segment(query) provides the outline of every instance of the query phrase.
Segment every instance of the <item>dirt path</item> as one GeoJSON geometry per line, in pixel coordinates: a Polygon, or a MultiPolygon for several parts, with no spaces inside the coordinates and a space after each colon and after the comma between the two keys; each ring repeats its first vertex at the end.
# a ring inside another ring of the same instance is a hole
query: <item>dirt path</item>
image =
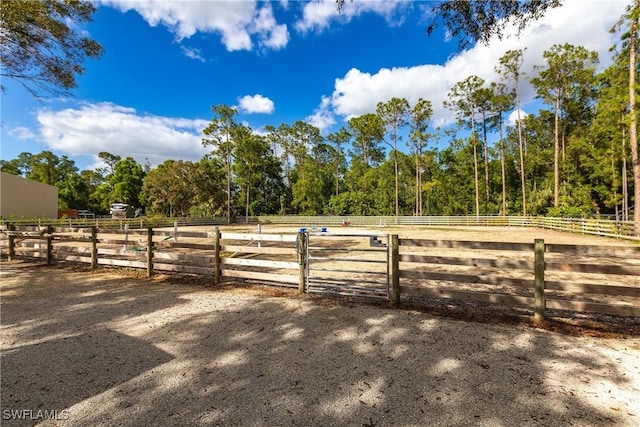
{"type": "Polygon", "coordinates": [[[412,311],[357,304],[330,305],[309,296],[274,297],[250,291],[182,284],[160,277],[150,280],[123,276],[112,271],[51,267],[15,262],[1,264],[2,426],[33,425],[37,420],[18,421],[7,419],[18,414],[35,418],[57,410],[58,420],[43,423],[62,426],[219,425],[487,426],[640,425],[640,338],[614,339],[569,336],[518,326],[463,322],[412,311]]]}

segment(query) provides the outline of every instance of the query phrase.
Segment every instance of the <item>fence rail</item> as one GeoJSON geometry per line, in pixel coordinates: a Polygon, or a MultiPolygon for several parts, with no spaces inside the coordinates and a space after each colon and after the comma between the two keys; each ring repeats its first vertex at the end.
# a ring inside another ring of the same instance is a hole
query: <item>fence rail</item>
{"type": "MultiPolygon", "coordinates": [[[[504,216],[342,216],[301,216],[288,215],[282,216],[237,217],[232,220],[233,224],[273,224],[310,226],[315,225],[345,225],[374,227],[398,225],[403,226],[503,226],[532,227],[640,241],[640,225],[630,221],[623,221],[601,218],[567,218],[504,216]]],[[[158,218],[143,217],[139,218],[114,219],[108,218],[82,219],[1,219],[0,229],[5,230],[8,225],[25,226],[89,227],[95,226],[101,229],[123,229],[125,225],[143,229],[149,227],[193,226],[222,225],[227,223],[226,218],[158,218]]]]}
{"type": "Polygon", "coordinates": [[[401,295],[423,296],[481,302],[499,303],[506,306],[531,309],[539,320],[544,318],[546,309],[585,311],[624,316],[640,316],[640,247],[598,246],[545,244],[541,239],[531,244],[520,244],[496,242],[476,242],[409,239],[400,239],[394,258],[397,265],[391,268],[399,272],[392,293],[395,302],[400,302],[401,295]],[[602,297],[617,297],[615,302],[603,301],[602,297]]]}
{"type": "Polygon", "coordinates": [[[6,230],[9,225],[14,225],[20,227],[31,227],[40,228],[48,226],[52,226],[60,228],[90,228],[94,226],[100,229],[123,229],[127,225],[132,228],[137,228],[144,229],[148,227],[158,228],[165,227],[170,227],[176,225],[179,227],[190,226],[195,226],[222,225],[227,223],[226,218],[176,218],[170,217],[164,218],[148,217],[128,218],[114,219],[110,218],[70,218],[66,219],[44,218],[23,218],[19,219],[11,218],[4,218],[0,220],[0,230],[6,230]]]}
{"type": "Polygon", "coordinates": [[[295,247],[296,235],[221,233],[217,228],[213,231],[174,231],[147,229],[130,229],[126,225],[123,230],[100,229],[96,227],[82,228],[47,227],[38,232],[29,227],[22,229],[12,225],[4,233],[6,237],[2,242],[1,250],[12,260],[16,254],[45,259],[48,265],[54,260],[89,263],[94,267],[104,265],[147,269],[148,275],[161,271],[180,272],[209,275],[217,285],[223,276],[259,280],[265,280],[297,286],[299,281],[295,247]]]}
{"type": "Polygon", "coordinates": [[[608,219],[590,218],[562,218],[507,216],[367,216],[260,216],[259,222],[265,224],[291,224],[308,226],[321,225],[384,226],[461,226],[501,226],[534,227],[594,235],[627,239],[640,241],[640,224],[636,224],[632,221],[620,221],[608,219]]]}
{"type": "MultiPolygon", "coordinates": [[[[640,246],[546,244],[541,239],[529,244],[519,243],[410,239],[399,239],[397,235],[376,234],[376,248],[355,242],[367,236],[353,236],[353,241],[336,245],[331,238],[314,240],[308,233],[286,234],[261,234],[222,232],[218,228],[208,231],[157,230],[152,228],[115,230],[92,227],[76,228],[46,227],[40,230],[10,225],[0,241],[0,250],[12,260],[18,255],[41,258],[51,265],[55,260],[88,263],[94,268],[100,265],[146,269],[149,277],[157,271],[179,272],[209,276],[215,285],[226,277],[263,281],[273,285],[297,288],[301,292],[308,291],[310,273],[316,286],[323,286],[335,293],[341,293],[341,287],[360,292],[366,281],[391,283],[390,299],[397,304],[403,296],[423,296],[500,304],[530,310],[540,320],[548,309],[583,311],[625,316],[640,316],[640,246]],[[377,236],[387,236],[386,243],[378,241],[377,236]],[[377,275],[381,278],[366,279],[377,275]]],[[[342,238],[349,238],[348,233],[343,233],[342,238]]]]}

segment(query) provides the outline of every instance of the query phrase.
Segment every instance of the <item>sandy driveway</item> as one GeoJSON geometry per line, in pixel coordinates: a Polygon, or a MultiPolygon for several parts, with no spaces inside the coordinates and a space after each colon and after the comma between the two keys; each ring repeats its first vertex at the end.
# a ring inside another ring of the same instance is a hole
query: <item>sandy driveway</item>
{"type": "Polygon", "coordinates": [[[78,426],[99,425],[193,425],[426,426],[559,426],[640,425],[640,338],[614,339],[568,336],[525,327],[463,322],[418,312],[355,304],[330,304],[309,296],[276,297],[245,290],[224,289],[128,277],[104,270],[92,272],[84,268],[45,267],[21,262],[3,263],[1,270],[1,382],[2,426],[31,425],[37,422],[8,420],[18,415],[37,418],[57,409],[58,420],[44,425],[78,426]]]}

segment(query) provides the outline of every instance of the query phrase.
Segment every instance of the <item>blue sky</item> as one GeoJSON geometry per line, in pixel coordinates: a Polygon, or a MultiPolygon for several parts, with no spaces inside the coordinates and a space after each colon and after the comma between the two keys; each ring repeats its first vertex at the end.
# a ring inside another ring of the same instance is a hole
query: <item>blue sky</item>
{"type": "MultiPolygon", "coordinates": [[[[72,158],[80,169],[100,167],[97,154],[104,151],[156,165],[167,159],[199,160],[208,150],[201,146],[202,130],[211,120],[210,106],[220,104],[234,105],[240,113],[238,119],[259,132],[266,126],[305,120],[319,127],[325,135],[336,130],[351,117],[375,111],[376,103],[395,97],[406,97],[412,105],[421,97],[432,101],[434,108],[433,126],[449,126],[454,120],[453,114],[441,106],[451,86],[471,75],[477,75],[489,82],[499,80],[493,69],[506,50],[526,48],[523,70],[530,76],[536,75],[535,65],[542,65],[542,53],[554,44],[572,43],[599,52],[601,69],[611,64],[608,50],[617,38],[607,32],[624,12],[627,0],[564,0],[564,5],[532,24],[520,37],[509,36],[463,50],[442,31],[426,36],[432,2],[354,0],[347,3],[341,15],[336,10],[334,0],[258,2],[254,1],[147,1],[101,0],[92,23],[83,28],[106,49],[102,58],[85,62],[86,69],[71,97],[36,100],[18,84],[3,78],[1,144],[0,157],[8,161],[22,152],[38,153],[46,149],[72,158]]],[[[527,82],[522,87],[524,112],[532,112],[540,106],[527,82]]]]}

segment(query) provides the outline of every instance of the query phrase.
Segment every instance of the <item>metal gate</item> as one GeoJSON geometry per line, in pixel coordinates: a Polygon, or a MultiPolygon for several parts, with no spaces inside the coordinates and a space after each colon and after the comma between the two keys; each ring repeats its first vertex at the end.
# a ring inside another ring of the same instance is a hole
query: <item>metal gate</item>
{"type": "Polygon", "coordinates": [[[307,245],[306,290],[310,293],[319,293],[389,299],[390,274],[389,267],[389,235],[373,233],[343,233],[309,232],[307,245]]]}

